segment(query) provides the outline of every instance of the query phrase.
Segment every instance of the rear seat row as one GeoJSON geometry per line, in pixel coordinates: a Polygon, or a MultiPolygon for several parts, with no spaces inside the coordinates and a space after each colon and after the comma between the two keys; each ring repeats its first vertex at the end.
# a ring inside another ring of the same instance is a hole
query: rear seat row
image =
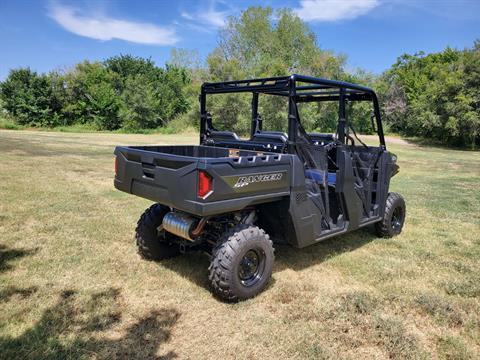
{"type": "MultiPolygon", "coordinates": [[[[258,143],[273,144],[286,144],[288,140],[288,136],[286,133],[278,131],[262,131],[254,134],[251,141],[258,143]]],[[[236,133],[228,131],[211,131],[210,136],[212,140],[220,142],[227,141],[227,142],[234,141],[242,141],[236,133]]],[[[334,141],[334,138],[332,134],[310,133],[309,135],[316,146],[317,145],[324,145],[334,141]]]]}
{"type": "Polygon", "coordinates": [[[252,136],[252,141],[262,143],[273,143],[286,144],[288,139],[288,135],[286,133],[277,131],[262,131],[254,134],[253,138],[252,136]]]}

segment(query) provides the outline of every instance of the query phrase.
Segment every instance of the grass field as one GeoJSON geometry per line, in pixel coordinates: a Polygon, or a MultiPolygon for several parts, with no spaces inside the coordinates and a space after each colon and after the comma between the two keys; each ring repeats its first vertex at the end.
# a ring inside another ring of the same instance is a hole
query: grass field
{"type": "Polygon", "coordinates": [[[331,358],[422,359],[427,358],[478,359],[480,351],[480,153],[419,146],[396,140],[389,148],[398,155],[401,172],[392,180],[391,189],[404,195],[407,202],[407,223],[401,236],[390,240],[376,239],[371,230],[363,230],[301,250],[282,247],[276,248],[276,262],[271,286],[257,298],[237,304],[224,304],[213,297],[208,290],[207,274],[208,258],[200,254],[193,254],[159,263],[142,261],[136,254],[132,237],[137,218],[150,202],[113,189],[113,149],[116,144],[154,144],[196,143],[196,135],[149,135],[85,134],[0,130],[0,359],[9,359],[314,359],[331,358]]]}

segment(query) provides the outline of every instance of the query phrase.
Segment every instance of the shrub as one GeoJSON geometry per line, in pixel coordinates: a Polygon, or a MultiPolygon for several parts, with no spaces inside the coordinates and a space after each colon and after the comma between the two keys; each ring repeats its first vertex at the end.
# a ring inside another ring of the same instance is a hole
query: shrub
{"type": "Polygon", "coordinates": [[[392,67],[384,75],[380,87],[385,119],[393,130],[409,136],[418,136],[440,141],[446,144],[475,147],[480,144],[480,43],[478,40],[473,48],[460,51],[448,48],[441,52],[427,55],[422,52],[414,55],[402,55],[392,67]]]}
{"type": "Polygon", "coordinates": [[[3,103],[3,107],[16,121],[19,125],[42,126],[46,126],[50,127],[61,124],[62,118],[61,110],[63,105],[61,96],[59,96],[59,91],[54,85],[57,79],[55,75],[40,75],[28,68],[22,68],[11,70],[6,80],[0,86],[0,96],[3,103]]]}

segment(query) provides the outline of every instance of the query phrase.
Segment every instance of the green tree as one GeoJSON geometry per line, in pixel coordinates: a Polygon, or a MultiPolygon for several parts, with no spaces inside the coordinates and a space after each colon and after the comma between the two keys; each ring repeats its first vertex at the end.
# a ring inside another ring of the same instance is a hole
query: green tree
{"type": "MultiPolygon", "coordinates": [[[[220,30],[218,46],[208,55],[207,62],[211,81],[221,81],[247,78],[280,76],[296,73],[322,77],[342,79],[345,75],[344,69],[345,57],[335,55],[328,51],[322,50],[318,45],[315,35],[302,20],[289,10],[283,9],[274,13],[270,7],[250,7],[237,17],[230,17],[225,27],[220,30]]],[[[209,108],[217,123],[236,124],[236,129],[244,134],[248,132],[250,121],[248,112],[239,110],[241,107],[248,108],[250,100],[247,96],[215,96],[209,108]],[[225,108],[235,108],[239,111],[226,113],[225,108]],[[234,116],[230,120],[224,116],[234,116]]],[[[285,101],[273,96],[261,95],[259,111],[263,118],[265,129],[286,130],[287,122],[287,110],[285,101]]],[[[334,107],[326,105],[319,107],[314,104],[305,104],[301,111],[301,116],[308,130],[324,126],[317,110],[331,112],[334,107]]],[[[330,112],[327,117],[333,117],[330,112]]]]}
{"type": "Polygon", "coordinates": [[[62,80],[57,78],[55,74],[49,75],[40,75],[28,68],[21,68],[19,69],[11,70],[6,80],[0,86],[0,95],[2,99],[4,108],[20,125],[41,126],[54,126],[61,123],[61,110],[63,106],[61,92],[63,92],[62,80]],[[55,79],[54,83],[51,79],[55,79]],[[52,84],[56,84],[57,88],[52,84]]]}
{"type": "Polygon", "coordinates": [[[115,88],[118,94],[122,93],[129,78],[141,75],[146,77],[152,80],[157,74],[158,69],[155,65],[154,61],[149,58],[143,58],[130,55],[125,55],[121,54],[121,55],[111,57],[102,62],[107,70],[113,72],[112,79],[115,88]]]}
{"type": "Polygon", "coordinates": [[[331,52],[320,49],[317,43],[316,36],[301,19],[289,10],[283,9],[276,12],[274,17],[273,10],[269,7],[250,7],[237,17],[230,17],[226,26],[219,31],[219,46],[208,56],[207,60],[212,80],[228,80],[232,77],[238,78],[280,76],[295,73],[301,73],[307,75],[340,78],[344,75],[343,66],[346,59],[342,56],[335,56],[331,52]]]}
{"type": "Polygon", "coordinates": [[[125,88],[122,94],[122,99],[123,103],[119,115],[122,120],[123,127],[129,129],[134,129],[153,128],[162,122],[157,111],[159,104],[156,98],[155,91],[151,83],[146,80],[144,75],[140,74],[136,76],[129,76],[125,82],[125,88]]]}
{"type": "Polygon", "coordinates": [[[475,147],[480,142],[480,105],[479,97],[480,51],[477,41],[472,49],[458,50],[447,48],[443,52],[426,55],[422,52],[414,55],[403,54],[392,67],[385,73],[381,82],[381,98],[385,114],[385,118],[391,129],[407,135],[424,137],[441,141],[446,144],[475,147]]]}
{"type": "Polygon", "coordinates": [[[73,71],[70,72],[65,75],[68,102],[63,111],[70,123],[75,123],[90,124],[101,130],[113,130],[121,127],[121,123],[118,114],[121,104],[121,100],[115,88],[115,77],[112,71],[108,71],[102,63],[85,61],[76,65],[73,71]]]}
{"type": "Polygon", "coordinates": [[[179,115],[188,111],[190,104],[185,92],[186,87],[190,81],[187,72],[183,69],[168,65],[163,69],[156,69],[152,72],[128,76],[125,81],[125,87],[121,95],[123,103],[120,113],[120,117],[124,127],[132,129],[147,128],[152,128],[164,126],[170,121],[179,115]]]}
{"type": "Polygon", "coordinates": [[[119,117],[123,127],[131,129],[152,128],[164,126],[175,117],[186,112],[190,105],[187,95],[187,89],[190,79],[188,71],[183,67],[172,65],[166,65],[164,69],[157,67],[151,59],[146,59],[129,55],[121,55],[106,59],[103,63],[106,69],[113,74],[113,83],[116,91],[121,101],[121,108],[119,112],[119,117]]]}

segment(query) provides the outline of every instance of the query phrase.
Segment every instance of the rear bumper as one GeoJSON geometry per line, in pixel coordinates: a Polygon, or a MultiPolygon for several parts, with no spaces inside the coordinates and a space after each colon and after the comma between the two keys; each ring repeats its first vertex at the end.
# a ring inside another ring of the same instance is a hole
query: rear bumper
{"type": "Polygon", "coordinates": [[[191,200],[186,200],[180,201],[171,197],[167,189],[163,189],[154,185],[142,183],[134,180],[134,185],[130,186],[115,178],[114,185],[116,189],[174,208],[199,217],[208,216],[237,211],[253,205],[279,200],[291,194],[287,191],[260,195],[246,196],[241,198],[208,202],[203,202],[191,200]]]}

